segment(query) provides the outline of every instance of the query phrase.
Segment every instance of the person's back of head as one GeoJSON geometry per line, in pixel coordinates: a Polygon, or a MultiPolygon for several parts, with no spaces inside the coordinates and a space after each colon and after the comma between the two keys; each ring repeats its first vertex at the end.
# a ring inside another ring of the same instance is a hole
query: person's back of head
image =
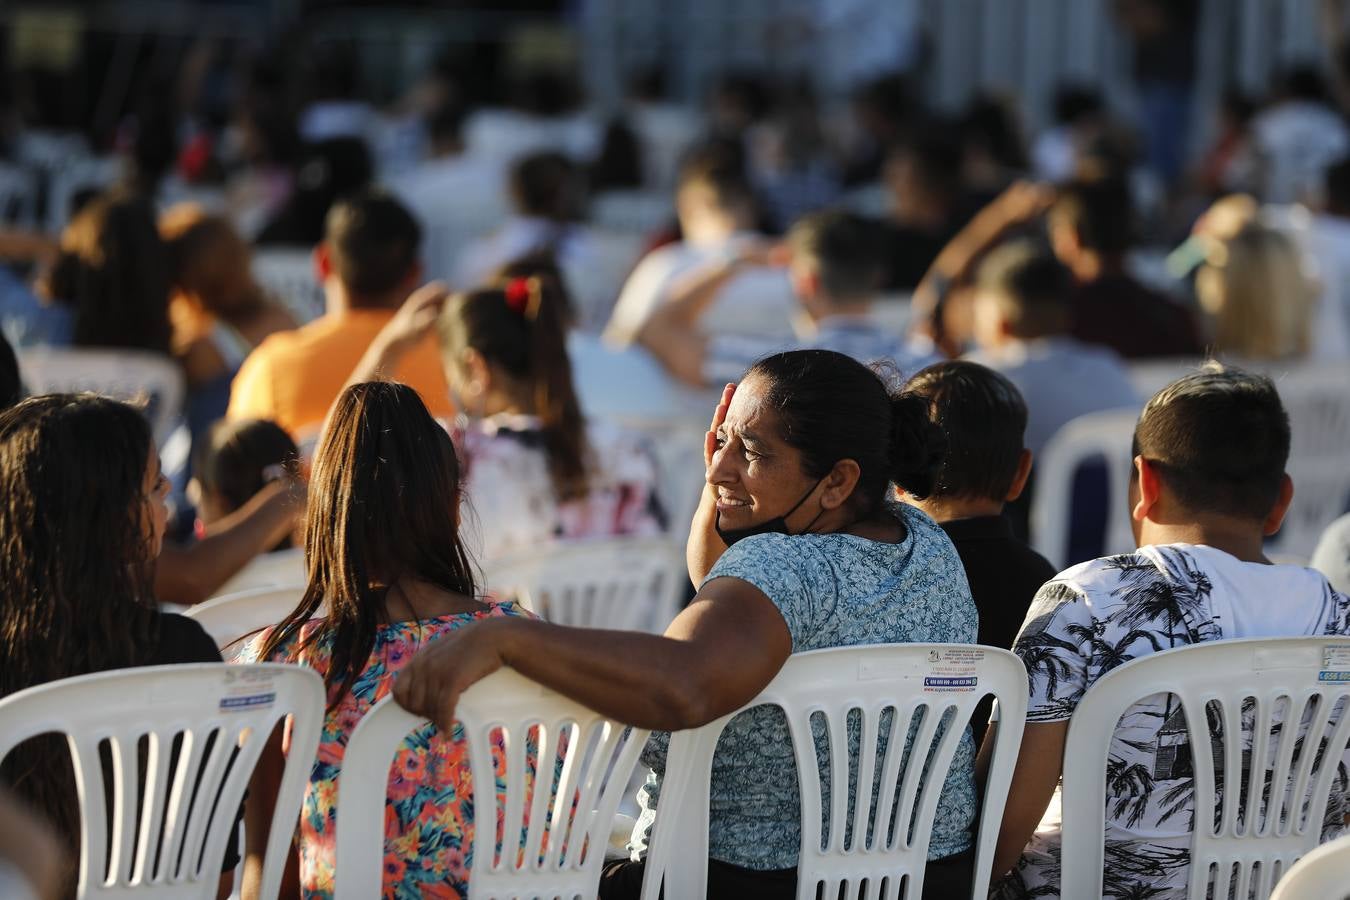
{"type": "Polygon", "coordinates": [[[1327,213],[1342,218],[1350,218],[1350,157],[1346,157],[1327,168],[1324,174],[1324,198],[1327,213]]]}
{"type": "Polygon", "coordinates": [[[923,224],[926,218],[933,217],[943,220],[943,225],[955,213],[963,190],[961,139],[960,131],[947,122],[938,119],[913,124],[910,133],[889,148],[885,166],[885,180],[893,196],[897,215],[902,219],[914,219],[916,224],[923,224]]]}
{"type": "Polygon", "coordinates": [[[512,166],[509,177],[509,191],[514,207],[520,215],[560,222],[574,221],[579,217],[582,194],[581,176],[577,166],[566,156],[557,152],[542,152],[528,155],[519,160],[512,166]]]}
{"type": "MultiPolygon", "coordinates": [[[[138,411],[122,403],[88,394],[60,394],[29,398],[0,413],[0,531],[0,634],[4,634],[4,665],[0,666],[0,697],[63,678],[147,663],[157,640],[159,620],[152,582],[165,518],[164,491],[148,423],[138,411]]],[[[65,741],[50,736],[23,744],[0,765],[0,776],[52,820],[77,855],[78,807],[65,741]]]]}
{"type": "Polygon", "coordinates": [[[817,299],[823,301],[824,312],[828,307],[868,301],[873,298],[881,282],[884,269],[880,237],[875,224],[856,214],[839,211],[826,211],[805,216],[792,226],[786,239],[791,252],[791,272],[795,291],[808,305],[817,299]]]}
{"type": "Polygon", "coordinates": [[[681,164],[676,187],[676,208],[685,233],[698,230],[703,224],[715,221],[718,231],[726,232],[753,227],[757,214],[755,195],[747,174],[743,150],[725,141],[713,140],[691,150],[681,164]]]}
{"type": "Polygon", "coordinates": [[[891,387],[881,372],[835,351],[811,349],[782,352],[758,361],[747,373],[740,385],[755,382],[760,399],[777,414],[781,439],[800,452],[802,468],[810,478],[824,478],[840,460],[852,459],[860,468],[856,484],[848,502],[860,519],[876,513],[887,500],[891,483],[918,498],[927,497],[934,489],[947,442],[929,418],[925,399],[891,387]]]}
{"type": "Polygon", "coordinates": [[[1287,360],[1306,356],[1311,346],[1316,286],[1305,273],[1300,250],[1287,234],[1252,221],[1235,234],[1214,243],[1204,264],[1196,274],[1195,286],[1200,305],[1211,318],[1213,353],[1248,360],[1287,360]]]}
{"type": "Polygon", "coordinates": [[[992,348],[1008,340],[1028,340],[1065,334],[1070,331],[1072,278],[1068,270],[1050,254],[1029,241],[1014,241],[996,249],[980,265],[976,278],[975,337],[981,347],[992,348]]]}
{"type": "Polygon", "coordinates": [[[4,335],[0,332],[0,411],[7,409],[18,403],[23,396],[24,390],[22,379],[16,354],[8,340],[4,335]]]}
{"type": "Polygon", "coordinates": [[[1053,115],[1056,125],[1073,127],[1088,122],[1101,116],[1105,109],[1100,94],[1092,88],[1074,84],[1065,84],[1056,89],[1053,100],[1053,115]]]}
{"type": "Polygon", "coordinates": [[[446,99],[438,104],[427,117],[426,125],[433,156],[457,156],[464,148],[463,130],[466,117],[464,105],[454,99],[446,99]]]}
{"type": "Polygon", "coordinates": [[[575,325],[575,307],[566,286],[566,279],[555,253],[546,249],[535,251],[506,263],[493,273],[490,283],[500,285],[519,279],[539,278],[558,308],[559,317],[562,321],[565,329],[569,329],[575,325]]]}
{"type": "Polygon", "coordinates": [[[1133,241],[1133,220],[1131,198],[1128,186],[1123,180],[1111,178],[1080,179],[1059,188],[1049,214],[1050,231],[1055,254],[1072,267],[1075,260],[1086,253],[1109,261],[1117,260],[1129,250],[1133,241]]]}
{"type": "Polygon", "coordinates": [[[97,196],[78,213],[61,235],[60,250],[42,285],[46,294],[74,310],[73,342],[76,346],[139,349],[168,352],[170,340],[168,311],[169,291],[169,269],[167,251],[158,233],[152,205],[140,195],[115,191],[97,196]]]}
{"type": "Polygon", "coordinates": [[[353,137],[336,137],[305,145],[299,153],[295,170],[294,189],[283,207],[259,233],[256,243],[312,246],[322,240],[327,215],[338,200],[368,187],[374,178],[374,164],[364,140],[353,137]]]}
{"type": "Polygon", "coordinates": [[[904,386],[904,391],[927,400],[930,417],[946,438],[948,449],[928,500],[917,503],[939,521],[981,514],[998,514],[1004,504],[1020,496],[1030,470],[1031,456],[1023,441],[1028,415],[1026,404],[1016,386],[1003,375],[971,361],[956,360],[934,364],[916,373],[904,386]]]}
{"type": "Polygon", "coordinates": [[[434,420],[413,388],[393,382],[370,382],[348,386],[337,399],[314,458],[310,480],[305,533],[305,556],[310,580],[299,606],[271,632],[258,657],[264,659],[296,634],[324,604],[327,616],[311,640],[330,640],[334,655],[325,679],[330,709],[341,702],[370,658],[378,626],[386,621],[386,594],[406,578],[469,598],[476,596],[472,566],[459,534],[459,506],[462,496],[462,475],[455,449],[447,432],[434,420]]]}
{"type": "Polygon", "coordinates": [[[1180,378],[1157,393],[1146,403],[1134,433],[1133,454],[1138,459],[1131,487],[1131,502],[1134,507],[1136,538],[1140,537],[1141,515],[1161,519],[1171,526],[1222,520],[1253,532],[1274,533],[1292,494],[1285,471],[1291,440],[1289,420],[1274,384],[1268,377],[1212,362],[1199,371],[1180,378]],[[1155,505],[1160,497],[1167,507],[1160,512],[1155,505]]]}
{"type": "Polygon", "coordinates": [[[421,240],[421,228],[411,212],[389,193],[378,189],[370,189],[351,196],[336,203],[328,214],[322,251],[326,258],[327,277],[337,278],[354,307],[375,307],[398,306],[420,277],[419,253],[421,240]]]}
{"type": "Polygon", "coordinates": [[[458,408],[473,416],[493,413],[484,409],[484,379],[490,379],[495,392],[510,398],[515,411],[539,417],[554,491],[561,500],[584,496],[588,488],[588,444],[565,341],[567,306],[555,279],[536,275],[512,278],[495,286],[452,296],[444,305],[437,325],[447,380],[459,395],[458,408]]]}
{"type": "Polygon", "coordinates": [[[188,297],[204,309],[229,321],[257,312],[266,304],[264,292],[253,276],[251,268],[251,248],[227,217],[209,213],[193,204],[181,204],[168,210],[160,217],[159,228],[167,250],[171,283],[178,295],[188,297]]]}
{"type": "Polygon", "coordinates": [[[299,463],[299,450],[289,434],[276,423],[266,420],[222,420],[211,428],[205,440],[194,448],[193,467],[197,508],[202,521],[208,525],[241,508],[268,483],[296,470],[299,463]]]}
{"type": "Polygon", "coordinates": [[[1326,82],[1317,66],[1305,63],[1289,66],[1282,75],[1280,80],[1282,92],[1285,98],[1302,102],[1325,104],[1329,99],[1329,93],[1326,82]]]}

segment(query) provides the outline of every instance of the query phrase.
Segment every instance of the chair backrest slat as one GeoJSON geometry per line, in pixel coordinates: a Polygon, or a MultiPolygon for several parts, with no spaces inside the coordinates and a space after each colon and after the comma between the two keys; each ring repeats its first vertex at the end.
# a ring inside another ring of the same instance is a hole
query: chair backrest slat
{"type": "Polygon", "coordinates": [[[51,732],[67,736],[81,817],[78,895],[82,898],[152,895],[207,899],[217,895],[220,863],[252,772],[274,725],[291,715],[291,749],[282,778],[264,864],[262,891],[276,895],[319,735],[324,694],[320,677],[305,668],[275,665],[240,666],[207,663],[127,669],[72,678],[24,690],[0,700],[0,760],[25,740],[51,732]]]}
{"type": "Polygon", "coordinates": [[[296,584],[287,586],[258,588],[219,596],[187,609],[183,614],[197,621],[223,651],[228,648],[236,651],[242,647],[242,639],[279,622],[294,610],[304,595],[305,585],[296,584]]]}

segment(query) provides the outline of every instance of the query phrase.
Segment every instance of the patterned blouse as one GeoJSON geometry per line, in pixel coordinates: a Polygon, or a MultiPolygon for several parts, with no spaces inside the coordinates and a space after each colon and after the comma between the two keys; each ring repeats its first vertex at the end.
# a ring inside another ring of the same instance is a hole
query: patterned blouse
{"type": "MultiPolygon", "coordinates": [[[[901,543],[876,542],[848,534],[760,535],[743,539],[723,553],[706,580],[732,576],[758,587],[780,611],[791,635],[793,652],[844,646],[902,642],[975,643],[978,618],[960,559],[945,532],[918,508],[903,505],[892,509],[907,531],[901,543]]],[[[800,807],[795,761],[787,723],[780,708],[764,706],[745,711],[728,722],[712,763],[709,851],[711,858],[753,870],[778,870],[797,866],[800,844],[800,807]]],[[[959,745],[940,796],[929,847],[930,860],[961,853],[971,846],[971,827],[976,807],[973,740],[967,730],[959,745]]],[[[653,771],[638,796],[642,813],[629,848],[641,853],[656,815],[670,734],[654,733],[641,758],[653,771]]]]}
{"type": "Polygon", "coordinates": [[[665,517],[656,497],[658,471],[651,451],[641,436],[597,418],[588,420],[587,441],[591,456],[588,469],[589,489],[583,497],[560,502],[550,477],[538,418],[532,416],[501,414],[476,422],[454,435],[465,459],[466,471],[463,534],[472,558],[491,560],[562,540],[627,536],[655,536],[665,531],[665,517]]]}
{"type": "MultiPolygon", "coordinates": [[[[458,898],[466,896],[473,836],[472,789],[467,746],[459,723],[448,741],[429,725],[410,735],[396,752],[389,780],[385,825],[384,898],[458,898]]],[[[305,899],[332,898],[334,888],[336,799],[345,747],[352,731],[370,708],[391,692],[395,676],[411,659],[420,646],[442,634],[487,617],[532,615],[513,603],[499,603],[479,611],[379,626],[370,660],[355,681],[350,693],[325,716],[317,756],[304,797],[300,822],[300,882],[305,899]]],[[[324,676],[333,657],[330,639],[295,650],[319,625],[312,621],[303,628],[299,640],[293,638],[278,648],[269,661],[302,664],[324,676]]],[[[236,661],[242,663],[256,662],[271,629],[251,639],[236,661]]],[[[497,758],[498,790],[504,792],[504,755],[497,758]]]]}

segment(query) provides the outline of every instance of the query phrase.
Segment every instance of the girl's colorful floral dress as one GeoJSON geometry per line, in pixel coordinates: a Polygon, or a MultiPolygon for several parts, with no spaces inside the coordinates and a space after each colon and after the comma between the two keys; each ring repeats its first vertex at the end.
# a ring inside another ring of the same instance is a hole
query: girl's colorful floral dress
{"type": "MultiPolygon", "coordinates": [[[[384,898],[459,898],[466,895],[473,834],[473,802],[467,743],[458,722],[449,741],[429,725],[409,735],[395,754],[389,780],[385,819],[384,898]]],[[[490,603],[484,610],[379,626],[370,659],[345,698],[325,715],[317,756],[304,797],[300,821],[300,880],[305,900],[332,898],[334,888],[336,799],[343,757],[349,736],[366,712],[391,691],[396,673],[409,662],[416,651],[440,635],[483,618],[532,615],[514,603],[490,603]]],[[[305,625],[299,638],[284,643],[268,661],[302,664],[325,676],[333,654],[330,640],[304,644],[320,623],[316,620],[305,625]]],[[[256,662],[270,630],[253,637],[237,658],[240,663],[256,662]]],[[[495,753],[499,792],[504,790],[504,756],[495,753]]]]}

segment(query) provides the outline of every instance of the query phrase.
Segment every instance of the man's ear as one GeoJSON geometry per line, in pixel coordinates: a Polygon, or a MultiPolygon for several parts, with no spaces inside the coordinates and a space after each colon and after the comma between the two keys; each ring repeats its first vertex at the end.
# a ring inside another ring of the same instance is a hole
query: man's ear
{"type": "Polygon", "coordinates": [[[1025,489],[1033,463],[1033,453],[1028,449],[1024,448],[1021,452],[1017,468],[1014,476],[1003,502],[1012,502],[1018,499],[1025,489]]]}
{"type": "Polygon", "coordinates": [[[1157,468],[1141,454],[1134,458],[1135,469],[1133,476],[1137,484],[1137,498],[1131,513],[1135,522],[1143,522],[1150,514],[1157,504],[1161,494],[1161,478],[1157,468]]]}
{"type": "Polygon", "coordinates": [[[822,482],[821,506],[828,510],[840,507],[851,497],[860,477],[861,469],[857,462],[851,459],[844,459],[837,462],[822,482]]]}
{"type": "Polygon", "coordinates": [[[1294,488],[1290,476],[1286,473],[1282,477],[1278,496],[1276,502],[1267,516],[1263,525],[1263,535],[1268,536],[1274,535],[1280,528],[1294,497],[1294,488]]]}
{"type": "Polygon", "coordinates": [[[315,246],[312,255],[312,261],[316,278],[320,284],[325,283],[332,273],[332,261],[330,252],[326,243],[321,242],[315,246]]]}

